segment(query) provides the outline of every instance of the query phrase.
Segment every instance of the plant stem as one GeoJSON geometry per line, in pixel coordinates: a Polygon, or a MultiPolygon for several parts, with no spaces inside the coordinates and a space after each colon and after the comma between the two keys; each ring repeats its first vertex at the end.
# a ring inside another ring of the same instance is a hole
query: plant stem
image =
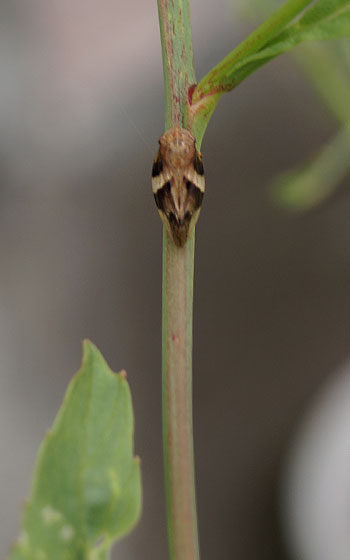
{"type": "Polygon", "coordinates": [[[175,125],[182,126],[186,126],[187,110],[187,100],[189,86],[196,82],[193,61],[192,38],[191,30],[189,0],[158,0],[158,7],[162,48],[164,84],[166,121],[165,125],[167,129],[175,125]]]}
{"type": "MultiPolygon", "coordinates": [[[[170,560],[199,560],[199,552],[195,495],[192,414],[192,314],[193,302],[194,234],[187,242],[183,248],[177,248],[167,231],[163,228],[163,269],[162,356],[163,445],[169,552],[170,560]]],[[[166,114],[166,129],[176,125],[186,127],[187,113],[187,94],[189,86],[196,82],[193,64],[192,41],[190,19],[189,0],[158,0],[163,60],[166,114]]]]}
{"type": "Polygon", "coordinates": [[[171,560],[194,560],[199,559],[194,473],[192,417],[192,317],[194,250],[194,236],[188,241],[183,249],[177,248],[166,231],[163,231],[163,440],[168,529],[169,551],[171,560]]]}

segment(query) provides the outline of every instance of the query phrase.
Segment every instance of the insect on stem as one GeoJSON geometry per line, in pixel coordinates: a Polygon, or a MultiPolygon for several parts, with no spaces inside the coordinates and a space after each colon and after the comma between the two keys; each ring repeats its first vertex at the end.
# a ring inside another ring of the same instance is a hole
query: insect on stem
{"type": "Polygon", "coordinates": [[[183,247],[193,232],[200,213],[205,187],[204,172],[201,153],[196,148],[196,141],[190,132],[183,128],[175,126],[163,134],[159,140],[159,150],[152,167],[152,187],[159,214],[168,232],[172,238],[176,246],[183,247]]]}

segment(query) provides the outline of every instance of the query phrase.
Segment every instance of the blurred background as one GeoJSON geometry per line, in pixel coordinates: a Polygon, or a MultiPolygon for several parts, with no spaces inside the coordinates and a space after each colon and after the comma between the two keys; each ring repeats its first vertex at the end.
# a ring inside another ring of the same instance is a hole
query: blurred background
{"type": "MultiPolygon", "coordinates": [[[[160,356],[161,332],[161,225],[151,192],[150,170],[164,124],[162,67],[156,2],[39,0],[0,2],[0,124],[0,268],[0,558],[5,556],[17,534],[22,504],[28,492],[37,449],[59,406],[69,380],[80,364],[82,338],[88,337],[97,345],[114,371],[126,368],[133,398],[136,427],[136,452],[142,459],[144,496],[143,517],[135,531],[115,547],[113,559],[167,558],[165,517],[162,482],[160,356]]],[[[345,560],[349,558],[350,387],[348,362],[350,345],[350,200],[349,177],[342,177],[335,195],[304,213],[274,203],[269,186],[278,174],[311,158],[336,134],[339,125],[292,58],[283,56],[250,77],[235,91],[223,97],[209,125],[202,147],[208,185],[196,236],[194,323],[194,416],[196,468],[202,559],[287,560],[345,560]]],[[[199,79],[254,27],[233,0],[192,0],[195,67],[199,79]]]]}

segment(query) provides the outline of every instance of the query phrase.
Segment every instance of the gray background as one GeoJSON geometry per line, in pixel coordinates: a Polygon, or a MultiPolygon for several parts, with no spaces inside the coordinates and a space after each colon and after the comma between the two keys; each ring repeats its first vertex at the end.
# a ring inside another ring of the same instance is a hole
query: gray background
{"type": "MultiPolygon", "coordinates": [[[[70,377],[79,368],[82,338],[88,337],[96,343],[113,369],[126,368],[133,397],[136,425],[136,453],[142,457],[144,496],[143,518],[134,533],[115,547],[115,558],[166,558],[166,544],[162,482],[160,406],[161,226],[151,193],[150,170],[159,135],[163,132],[163,89],[156,2],[81,2],[31,0],[24,2],[0,2],[1,39],[0,144],[0,448],[0,557],[4,557],[16,535],[22,502],[27,494],[36,451],[59,406],[70,377]]],[[[287,443],[314,392],[348,356],[350,319],[349,283],[350,279],[350,194],[345,189],[323,206],[305,215],[294,215],[272,206],[267,189],[274,175],[313,154],[335,131],[335,124],[287,56],[267,66],[220,101],[202,145],[208,186],[196,236],[194,339],[194,419],[197,483],[202,559],[286,560],[278,517],[278,483],[287,443]]],[[[196,70],[199,77],[224,56],[250,28],[233,13],[230,1],[196,1],[192,3],[196,70]]]]}

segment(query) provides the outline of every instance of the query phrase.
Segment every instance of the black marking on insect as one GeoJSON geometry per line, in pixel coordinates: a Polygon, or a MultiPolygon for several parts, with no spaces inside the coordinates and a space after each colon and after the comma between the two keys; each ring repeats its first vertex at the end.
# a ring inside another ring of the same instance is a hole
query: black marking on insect
{"type": "Polygon", "coordinates": [[[152,169],[152,179],[153,177],[157,177],[162,173],[163,167],[163,163],[159,153],[154,161],[152,169]]]}
{"type": "Polygon", "coordinates": [[[183,247],[193,231],[198,218],[204,194],[205,186],[204,172],[201,154],[196,150],[195,139],[189,131],[179,127],[174,127],[162,135],[159,140],[159,150],[153,164],[152,173],[152,187],[159,214],[169,233],[178,247],[183,247]]]}

